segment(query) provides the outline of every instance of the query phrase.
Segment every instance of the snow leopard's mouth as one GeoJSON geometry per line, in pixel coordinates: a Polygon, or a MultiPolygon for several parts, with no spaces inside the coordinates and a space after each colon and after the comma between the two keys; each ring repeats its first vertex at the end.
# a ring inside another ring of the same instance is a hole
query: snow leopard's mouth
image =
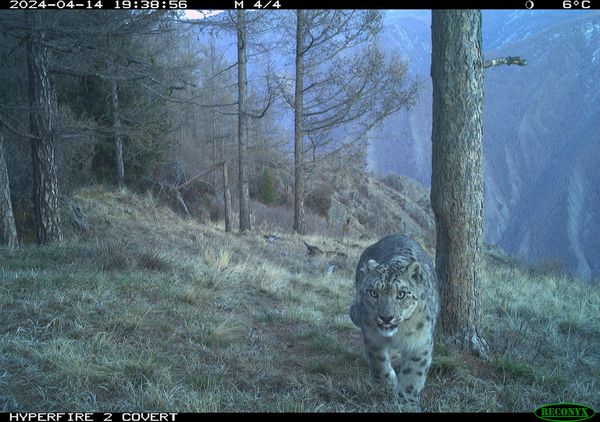
{"type": "Polygon", "coordinates": [[[377,323],[377,326],[381,334],[386,337],[392,336],[396,333],[398,325],[399,324],[381,323],[377,323]]]}

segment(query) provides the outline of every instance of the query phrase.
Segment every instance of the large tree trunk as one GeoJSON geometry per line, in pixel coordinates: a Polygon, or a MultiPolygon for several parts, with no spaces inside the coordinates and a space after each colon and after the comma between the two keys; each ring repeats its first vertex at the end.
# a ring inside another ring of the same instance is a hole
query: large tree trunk
{"type": "Polygon", "coordinates": [[[247,99],[246,50],[245,11],[237,9],[237,40],[238,62],[238,134],[239,156],[239,210],[240,232],[250,231],[249,191],[248,168],[247,145],[247,99]]]}
{"type": "Polygon", "coordinates": [[[40,245],[62,240],[62,235],[58,204],[58,193],[57,172],[55,160],[54,124],[56,101],[55,94],[50,79],[48,53],[46,47],[41,43],[45,35],[41,24],[42,18],[40,13],[28,13],[28,19],[31,30],[27,46],[30,112],[30,130],[32,135],[33,195],[35,218],[36,242],[40,245]]]}
{"type": "Polygon", "coordinates": [[[296,54],[295,81],[294,122],[295,126],[294,151],[295,180],[294,197],[294,223],[293,232],[300,234],[305,234],[304,209],[304,170],[303,147],[303,78],[304,28],[304,10],[297,10],[296,54]]]}
{"type": "Polygon", "coordinates": [[[432,174],[431,198],[437,229],[436,268],[439,280],[441,300],[440,325],[446,339],[464,349],[469,349],[483,357],[487,357],[487,345],[480,332],[481,322],[481,256],[483,232],[483,132],[482,122],[483,102],[483,84],[481,14],[479,10],[454,10],[450,11],[434,10],[432,14],[432,57],[431,74],[433,86],[432,174]]]}
{"type": "Polygon", "coordinates": [[[19,247],[16,228],[10,195],[10,191],[9,178],[4,155],[3,134],[1,126],[0,129],[0,247],[17,248],[19,247]]]}

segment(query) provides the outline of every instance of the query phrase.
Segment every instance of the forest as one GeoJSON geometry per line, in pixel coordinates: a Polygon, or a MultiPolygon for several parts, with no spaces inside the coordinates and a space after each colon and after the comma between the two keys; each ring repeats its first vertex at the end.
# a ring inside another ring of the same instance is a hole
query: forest
{"type": "MultiPolygon", "coordinates": [[[[297,31],[292,14],[250,14],[248,22],[236,23],[245,16],[230,12],[193,21],[177,13],[154,12],[134,14],[116,11],[95,13],[63,12],[28,16],[11,13],[10,21],[5,18],[6,78],[3,111],[4,154],[19,158],[8,162],[15,213],[24,237],[33,232],[30,197],[34,164],[20,135],[40,136],[47,131],[56,150],[55,164],[45,163],[39,166],[56,166],[56,170],[44,169],[58,176],[39,176],[50,185],[38,187],[49,194],[47,208],[56,210],[58,197],[88,183],[108,183],[142,190],[150,185],[176,186],[221,162],[227,161],[235,201],[241,231],[250,229],[249,200],[260,195],[264,202],[287,201],[285,190],[308,177],[303,174],[345,157],[354,157],[358,164],[368,130],[389,115],[413,102],[418,85],[407,78],[406,65],[396,57],[386,57],[372,42],[381,25],[381,13],[375,12],[338,14],[313,12],[304,18],[317,40],[300,40],[308,51],[285,48],[297,31]],[[290,69],[271,70],[269,52],[274,50],[292,60],[302,54],[302,71],[290,74],[290,69]],[[18,112],[26,100],[30,109],[37,104],[49,114],[39,128],[23,129],[36,116],[18,112]],[[236,60],[231,64],[226,51],[216,50],[215,38],[228,36],[233,39],[228,49],[237,48],[236,60]],[[295,125],[298,138],[294,143],[307,142],[310,146],[290,149],[281,128],[295,125]],[[362,54],[351,60],[343,56],[348,49],[360,45],[362,54]],[[281,38],[257,42],[264,33],[272,34],[280,26],[281,38]],[[290,151],[297,162],[294,173],[288,174],[290,151]],[[246,73],[248,59],[258,62],[249,78],[246,73]],[[26,39],[29,49],[17,48],[26,39]],[[330,19],[340,23],[332,29],[330,19]],[[294,94],[293,86],[304,88],[294,94]]],[[[60,236],[58,222],[46,221],[44,231],[57,233],[37,233],[38,244],[60,236]]],[[[294,231],[304,233],[303,206],[295,212],[294,231]]],[[[294,201],[303,204],[304,187],[295,191],[294,201]]],[[[212,173],[208,187],[216,188],[217,176],[212,173]]],[[[51,161],[40,147],[40,162],[51,161]]]]}

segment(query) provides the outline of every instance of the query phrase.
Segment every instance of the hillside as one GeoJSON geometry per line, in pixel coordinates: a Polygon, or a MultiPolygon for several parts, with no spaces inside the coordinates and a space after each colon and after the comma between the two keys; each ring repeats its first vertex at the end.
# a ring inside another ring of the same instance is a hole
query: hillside
{"type": "Polygon", "coordinates": [[[517,72],[505,67],[486,74],[486,106],[493,111],[485,114],[486,146],[486,197],[488,201],[486,224],[486,237],[489,242],[496,243],[509,252],[526,258],[530,261],[551,260],[561,262],[570,273],[588,279],[600,277],[600,216],[596,210],[599,196],[600,175],[595,157],[600,153],[600,82],[597,76],[600,72],[600,14],[584,16],[554,25],[526,39],[490,52],[489,56],[505,56],[511,52],[528,58],[528,66],[517,72]]]}
{"type": "MultiPolygon", "coordinates": [[[[44,248],[28,246],[19,251],[0,250],[0,368],[0,411],[370,411],[396,411],[401,410],[384,392],[366,381],[367,367],[363,357],[359,332],[346,314],[353,295],[354,266],[362,249],[376,239],[281,235],[279,239],[266,239],[259,230],[248,235],[226,234],[220,224],[201,224],[181,218],[149,196],[95,188],[78,192],[62,217],[72,223],[73,210],[87,222],[68,228],[65,243],[44,248]],[[333,274],[327,274],[328,260],[308,257],[302,241],[349,255],[333,274]]],[[[436,347],[432,368],[421,403],[426,411],[531,411],[543,404],[568,401],[600,408],[600,318],[600,293],[575,281],[488,262],[484,276],[484,330],[493,352],[492,362],[484,363],[451,351],[440,344],[436,347]]]]}

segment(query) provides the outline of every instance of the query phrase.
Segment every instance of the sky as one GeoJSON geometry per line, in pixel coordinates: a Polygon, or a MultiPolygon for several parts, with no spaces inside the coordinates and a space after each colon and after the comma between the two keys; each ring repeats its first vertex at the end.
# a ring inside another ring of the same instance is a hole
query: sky
{"type": "Polygon", "coordinates": [[[190,19],[203,19],[204,17],[213,15],[218,14],[222,12],[221,10],[203,10],[189,9],[185,11],[185,16],[190,19]]]}

